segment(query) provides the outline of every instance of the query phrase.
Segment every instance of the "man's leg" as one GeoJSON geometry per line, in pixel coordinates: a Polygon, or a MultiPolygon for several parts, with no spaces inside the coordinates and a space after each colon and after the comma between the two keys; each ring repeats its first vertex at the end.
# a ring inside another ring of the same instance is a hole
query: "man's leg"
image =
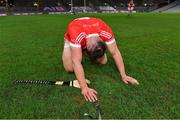
{"type": "Polygon", "coordinates": [[[107,55],[105,53],[103,57],[102,55],[102,57],[97,59],[96,62],[100,64],[107,64],[108,60],[107,59],[107,55]]]}
{"type": "Polygon", "coordinates": [[[65,41],[63,52],[62,58],[64,67],[67,72],[74,72],[73,67],[71,55],[71,49],[69,44],[68,41],[65,41]]]}
{"type": "Polygon", "coordinates": [[[130,8],[128,6],[128,16],[130,16],[130,8]]]}

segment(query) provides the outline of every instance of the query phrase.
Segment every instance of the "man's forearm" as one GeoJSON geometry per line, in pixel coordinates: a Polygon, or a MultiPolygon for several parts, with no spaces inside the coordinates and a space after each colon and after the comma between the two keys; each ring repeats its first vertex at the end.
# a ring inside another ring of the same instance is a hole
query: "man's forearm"
{"type": "Polygon", "coordinates": [[[118,49],[113,56],[115,63],[120,73],[122,78],[126,76],[124,65],[122,57],[120,52],[119,51],[118,49]]]}
{"type": "Polygon", "coordinates": [[[84,70],[81,63],[79,62],[73,62],[73,68],[77,79],[80,85],[81,89],[87,87],[87,84],[85,80],[84,70]]]}

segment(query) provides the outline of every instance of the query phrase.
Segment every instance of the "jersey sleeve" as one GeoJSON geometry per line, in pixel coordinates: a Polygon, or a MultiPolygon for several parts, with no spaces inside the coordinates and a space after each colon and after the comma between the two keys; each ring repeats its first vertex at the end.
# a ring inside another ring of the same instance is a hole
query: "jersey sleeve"
{"type": "Polygon", "coordinates": [[[70,39],[68,34],[67,31],[64,35],[64,40],[70,41],[70,39]]]}
{"type": "Polygon", "coordinates": [[[115,42],[114,35],[113,31],[111,29],[108,25],[103,22],[101,24],[101,29],[99,34],[101,39],[107,44],[111,44],[115,42]]]}
{"type": "Polygon", "coordinates": [[[70,43],[70,46],[75,47],[81,47],[81,42],[86,36],[85,32],[81,32],[81,29],[76,26],[70,25],[68,27],[68,32],[67,32],[70,43]]]}

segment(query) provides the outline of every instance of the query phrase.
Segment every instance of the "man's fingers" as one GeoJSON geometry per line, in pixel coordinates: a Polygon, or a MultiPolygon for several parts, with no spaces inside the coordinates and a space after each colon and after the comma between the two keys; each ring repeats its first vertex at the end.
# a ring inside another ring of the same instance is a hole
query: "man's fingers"
{"type": "Polygon", "coordinates": [[[93,88],[92,91],[96,94],[97,94],[97,90],[96,92],[93,88]]]}
{"type": "Polygon", "coordinates": [[[90,102],[92,102],[91,98],[89,94],[86,95],[86,96],[90,102]]]}
{"type": "Polygon", "coordinates": [[[129,78],[129,81],[133,84],[139,85],[139,82],[135,79],[133,78],[129,78]]]}
{"type": "Polygon", "coordinates": [[[96,94],[95,96],[95,91],[97,93],[95,90],[91,89],[91,92],[90,90],[89,95],[91,99],[91,101],[95,102],[97,99],[96,94]]]}
{"type": "Polygon", "coordinates": [[[91,92],[87,93],[87,95],[86,95],[89,101],[91,102],[95,102],[97,99],[96,95],[95,94],[92,90],[91,92]]]}
{"type": "Polygon", "coordinates": [[[135,79],[129,76],[125,76],[127,77],[123,79],[123,82],[127,84],[129,83],[139,85],[139,82],[135,79]]]}
{"type": "Polygon", "coordinates": [[[92,95],[95,100],[94,102],[98,100],[97,96],[93,93],[92,95]]]}
{"type": "Polygon", "coordinates": [[[98,92],[93,89],[92,90],[92,96],[94,97],[95,101],[94,102],[98,100],[97,96],[96,95],[97,93],[98,92]]]}
{"type": "Polygon", "coordinates": [[[129,82],[130,80],[133,84],[137,84],[138,83],[137,80],[131,77],[129,79],[129,82]]]}
{"type": "Polygon", "coordinates": [[[83,89],[82,93],[84,96],[85,100],[91,102],[95,102],[97,99],[97,95],[96,97],[97,92],[93,89],[89,88],[87,89],[83,89]]]}
{"type": "Polygon", "coordinates": [[[122,81],[126,84],[127,84],[129,83],[125,80],[122,81]]]}
{"type": "Polygon", "coordinates": [[[139,83],[136,79],[135,82],[135,84],[139,85],[139,83]]]}
{"type": "Polygon", "coordinates": [[[92,102],[95,102],[96,100],[94,97],[93,93],[90,93],[90,97],[92,102]]]}
{"type": "Polygon", "coordinates": [[[87,99],[86,95],[84,95],[85,100],[88,101],[88,97],[87,99]]]}
{"type": "Polygon", "coordinates": [[[133,79],[129,79],[129,83],[130,81],[133,85],[134,84],[137,82],[133,79]]]}

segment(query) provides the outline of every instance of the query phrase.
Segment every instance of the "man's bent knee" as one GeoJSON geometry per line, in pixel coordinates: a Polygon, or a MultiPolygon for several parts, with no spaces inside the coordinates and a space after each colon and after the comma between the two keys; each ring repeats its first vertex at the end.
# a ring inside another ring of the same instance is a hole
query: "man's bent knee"
{"type": "Polygon", "coordinates": [[[106,63],[107,65],[108,60],[106,54],[103,54],[105,55],[101,58],[97,59],[97,63],[105,65],[106,63]]]}
{"type": "Polygon", "coordinates": [[[64,67],[66,72],[72,73],[73,72],[74,72],[73,68],[70,68],[64,67]]]}
{"type": "Polygon", "coordinates": [[[106,64],[108,63],[108,62],[107,58],[106,60],[104,60],[101,62],[99,63],[104,65],[106,64]]]}

